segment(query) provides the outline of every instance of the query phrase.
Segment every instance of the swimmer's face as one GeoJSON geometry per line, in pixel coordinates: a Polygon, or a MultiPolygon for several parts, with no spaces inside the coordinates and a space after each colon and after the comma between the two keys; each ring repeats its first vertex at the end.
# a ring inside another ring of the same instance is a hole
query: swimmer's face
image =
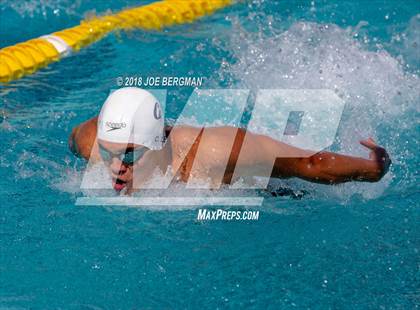
{"type": "Polygon", "coordinates": [[[134,144],[126,144],[114,143],[98,140],[99,152],[101,157],[110,170],[112,179],[112,184],[114,189],[119,192],[125,188],[129,190],[132,188],[133,182],[133,170],[139,163],[149,149],[143,146],[134,144]]]}

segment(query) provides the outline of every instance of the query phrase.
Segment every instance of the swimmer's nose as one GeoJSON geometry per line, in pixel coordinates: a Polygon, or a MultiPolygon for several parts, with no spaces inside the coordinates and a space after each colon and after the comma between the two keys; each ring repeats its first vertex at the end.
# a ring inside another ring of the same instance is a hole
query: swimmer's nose
{"type": "Polygon", "coordinates": [[[118,175],[124,174],[125,173],[127,169],[126,165],[123,164],[121,160],[114,158],[113,158],[111,163],[110,168],[113,174],[118,175]]]}

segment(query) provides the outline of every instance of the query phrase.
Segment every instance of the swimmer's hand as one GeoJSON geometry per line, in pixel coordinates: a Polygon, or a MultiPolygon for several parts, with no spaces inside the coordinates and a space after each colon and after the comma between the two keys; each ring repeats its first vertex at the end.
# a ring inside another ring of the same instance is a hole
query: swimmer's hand
{"type": "Polygon", "coordinates": [[[377,181],[381,179],[388,171],[391,163],[390,157],[385,149],[377,145],[375,141],[371,138],[360,141],[360,144],[371,150],[369,157],[373,164],[374,180],[372,181],[377,181]]]}

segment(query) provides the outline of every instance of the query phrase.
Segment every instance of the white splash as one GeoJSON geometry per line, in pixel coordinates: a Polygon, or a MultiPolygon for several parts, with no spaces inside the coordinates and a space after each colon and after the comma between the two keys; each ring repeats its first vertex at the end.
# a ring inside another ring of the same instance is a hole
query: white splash
{"type": "MultiPolygon", "coordinates": [[[[235,86],[253,89],[288,89],[292,88],[305,89],[331,89],[345,101],[346,105],[333,150],[343,153],[366,157],[368,151],[358,144],[360,140],[369,137],[379,138],[378,143],[385,146],[399,164],[406,165],[400,157],[402,142],[398,140],[398,131],[413,130],[416,122],[413,116],[419,112],[420,87],[419,78],[416,74],[405,72],[401,63],[384,49],[372,51],[353,37],[354,29],[343,29],[333,24],[322,24],[307,22],[296,22],[288,30],[269,36],[263,36],[260,31],[256,33],[246,31],[237,23],[235,31],[230,32],[229,49],[236,59],[235,63],[221,66],[220,77],[233,76],[235,86]]],[[[297,188],[308,187],[316,195],[345,200],[357,193],[368,199],[378,197],[386,190],[392,179],[393,173],[391,172],[380,183],[352,183],[334,187],[311,184],[301,181],[292,181],[297,188]]],[[[265,132],[269,134],[270,128],[265,128],[265,132]]],[[[259,124],[262,129],[265,124],[259,124]]],[[[276,110],[276,106],[271,107],[276,110]]]]}

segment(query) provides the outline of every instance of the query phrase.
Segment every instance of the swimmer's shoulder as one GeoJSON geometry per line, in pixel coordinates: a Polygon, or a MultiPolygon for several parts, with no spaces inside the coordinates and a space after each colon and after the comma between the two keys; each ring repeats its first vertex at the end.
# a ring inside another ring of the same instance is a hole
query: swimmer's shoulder
{"type": "Polygon", "coordinates": [[[83,158],[88,159],[92,156],[92,160],[99,160],[99,153],[97,144],[96,140],[97,126],[97,121],[98,117],[94,117],[90,119],[73,128],[72,132],[69,138],[69,146],[71,151],[76,155],[83,158]]]}

